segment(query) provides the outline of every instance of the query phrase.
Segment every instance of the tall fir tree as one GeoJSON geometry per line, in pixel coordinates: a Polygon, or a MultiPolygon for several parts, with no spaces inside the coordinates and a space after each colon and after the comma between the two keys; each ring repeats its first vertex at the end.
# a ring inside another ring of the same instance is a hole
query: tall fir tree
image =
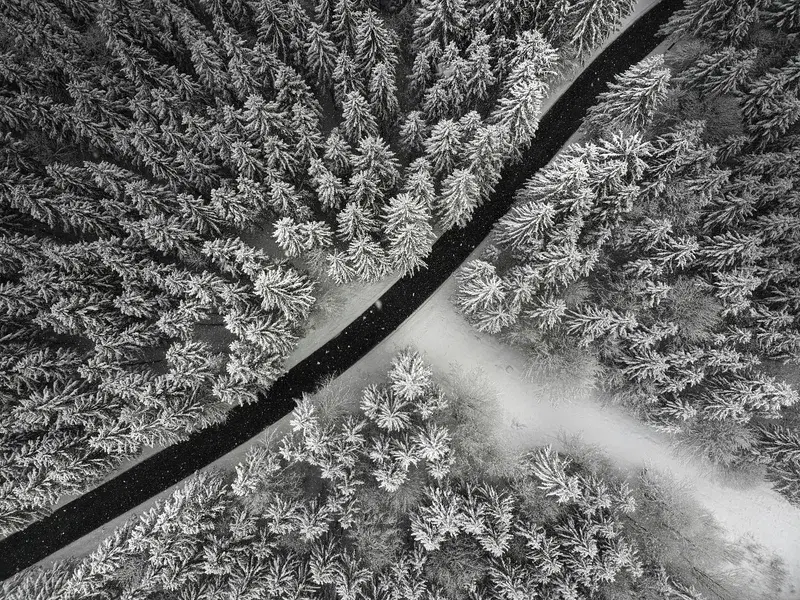
{"type": "Polygon", "coordinates": [[[599,102],[589,109],[585,123],[592,131],[613,131],[620,129],[639,130],[649,124],[660,104],[665,100],[671,75],[669,70],[664,65],[664,55],[656,55],[638,63],[620,75],[616,76],[614,82],[609,84],[609,89],[598,97],[599,102]]]}
{"type": "Polygon", "coordinates": [[[398,102],[394,68],[387,63],[382,62],[377,64],[371,69],[368,87],[369,102],[373,112],[384,127],[391,126],[400,108],[398,102]]]}
{"type": "Polygon", "coordinates": [[[341,126],[344,134],[352,144],[357,144],[363,138],[367,136],[377,136],[378,132],[378,128],[376,120],[371,111],[368,103],[358,91],[351,91],[345,98],[343,105],[343,121],[341,126]]]}
{"type": "Polygon", "coordinates": [[[310,23],[305,43],[306,66],[314,76],[317,86],[323,87],[331,84],[338,54],[336,47],[328,32],[316,23],[310,23]]]}
{"type": "Polygon", "coordinates": [[[396,52],[397,40],[394,32],[386,27],[374,11],[366,10],[360,20],[356,32],[354,57],[358,68],[361,72],[369,75],[377,64],[383,63],[390,67],[394,67],[398,61],[396,52]]]}
{"type": "Polygon", "coordinates": [[[465,2],[461,0],[423,0],[418,8],[413,28],[413,45],[418,52],[433,44],[444,46],[451,42],[458,42],[467,31],[468,14],[465,2]]]}
{"type": "Polygon", "coordinates": [[[445,231],[455,226],[464,227],[469,221],[480,199],[480,190],[478,180],[470,171],[463,169],[456,169],[443,181],[441,194],[437,201],[437,212],[439,216],[441,226],[445,231]]]}
{"type": "Polygon", "coordinates": [[[461,153],[463,145],[461,139],[461,129],[458,123],[450,119],[440,121],[434,125],[429,136],[424,142],[426,154],[434,173],[441,176],[445,176],[452,171],[461,153]]]}

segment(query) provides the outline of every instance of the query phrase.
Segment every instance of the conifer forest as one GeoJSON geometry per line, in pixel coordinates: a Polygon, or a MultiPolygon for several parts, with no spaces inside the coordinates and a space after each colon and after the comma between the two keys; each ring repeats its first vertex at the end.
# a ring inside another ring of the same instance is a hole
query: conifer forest
{"type": "Polygon", "coordinates": [[[800,600],[800,3],[796,0],[0,0],[0,600],[800,600]]]}

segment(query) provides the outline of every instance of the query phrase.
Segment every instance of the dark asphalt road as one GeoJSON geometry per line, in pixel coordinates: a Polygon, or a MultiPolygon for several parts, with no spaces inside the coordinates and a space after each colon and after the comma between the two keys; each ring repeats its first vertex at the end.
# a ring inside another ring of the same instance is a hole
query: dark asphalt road
{"type": "Polygon", "coordinates": [[[234,409],[224,424],[200,431],[184,442],[168,447],[55,511],[51,515],[0,541],[0,578],[5,579],[133,508],[219,458],[254,436],[292,410],[295,398],[314,389],[323,377],[344,371],[355,363],[412,314],[459,266],[490,232],[494,224],[510,208],[515,190],[536,171],[546,165],[579,126],[586,112],[609,80],[646,56],[658,44],[657,31],[673,11],[681,5],[681,0],[664,0],[635,22],[584,71],[542,118],[533,146],[521,163],[505,171],[492,199],[477,209],[470,224],[464,229],[446,232],[436,243],[428,260],[429,268],[396,283],[380,299],[381,310],[373,306],[341,333],[279,379],[257,404],[234,409]]]}

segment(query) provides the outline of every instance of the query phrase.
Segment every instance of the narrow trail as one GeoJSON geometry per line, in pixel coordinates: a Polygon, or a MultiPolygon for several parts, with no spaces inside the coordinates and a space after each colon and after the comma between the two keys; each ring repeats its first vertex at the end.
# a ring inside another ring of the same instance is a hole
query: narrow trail
{"type": "Polygon", "coordinates": [[[640,60],[652,50],[658,28],[680,4],[682,0],[642,0],[617,34],[612,36],[583,70],[554,89],[545,105],[536,139],[522,163],[505,171],[493,197],[476,210],[473,219],[465,229],[447,231],[435,244],[429,261],[430,268],[397,282],[372,305],[335,337],[300,360],[295,355],[289,362],[295,366],[279,379],[258,403],[234,409],[225,423],[199,431],[184,442],[167,447],[134,464],[108,481],[58,508],[50,515],[0,541],[0,579],[5,579],[61,550],[60,556],[67,557],[76,546],[85,550],[97,544],[114,525],[153,504],[198,470],[232,464],[273,424],[280,426],[281,419],[294,407],[294,398],[313,390],[322,379],[348,369],[384,339],[442,285],[468,255],[489,233],[493,225],[509,208],[514,193],[525,180],[554,156],[577,128],[596,96],[613,76],[640,60]]]}

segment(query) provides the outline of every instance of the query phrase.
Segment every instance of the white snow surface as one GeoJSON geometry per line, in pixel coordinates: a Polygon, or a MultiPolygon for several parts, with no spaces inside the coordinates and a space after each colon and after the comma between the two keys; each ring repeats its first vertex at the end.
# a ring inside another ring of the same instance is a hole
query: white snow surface
{"type": "Polygon", "coordinates": [[[800,597],[800,510],[791,505],[764,482],[750,485],[730,482],[711,465],[676,452],[669,437],[651,428],[619,408],[604,404],[590,395],[554,402],[542,395],[541,387],[524,379],[525,359],[519,351],[475,330],[448,302],[456,284],[452,276],[431,298],[380,345],[354,368],[367,371],[386,367],[394,354],[407,347],[413,347],[422,353],[425,360],[437,373],[448,373],[453,365],[466,372],[480,374],[497,398],[503,414],[498,415],[498,434],[505,441],[522,450],[548,444],[558,445],[561,435],[579,438],[585,443],[596,448],[622,468],[646,468],[668,473],[683,483],[685,490],[716,518],[730,540],[738,544],[754,542],[768,553],[774,553],[783,560],[786,573],[783,595],[774,597],[788,600],[800,597]]]}

